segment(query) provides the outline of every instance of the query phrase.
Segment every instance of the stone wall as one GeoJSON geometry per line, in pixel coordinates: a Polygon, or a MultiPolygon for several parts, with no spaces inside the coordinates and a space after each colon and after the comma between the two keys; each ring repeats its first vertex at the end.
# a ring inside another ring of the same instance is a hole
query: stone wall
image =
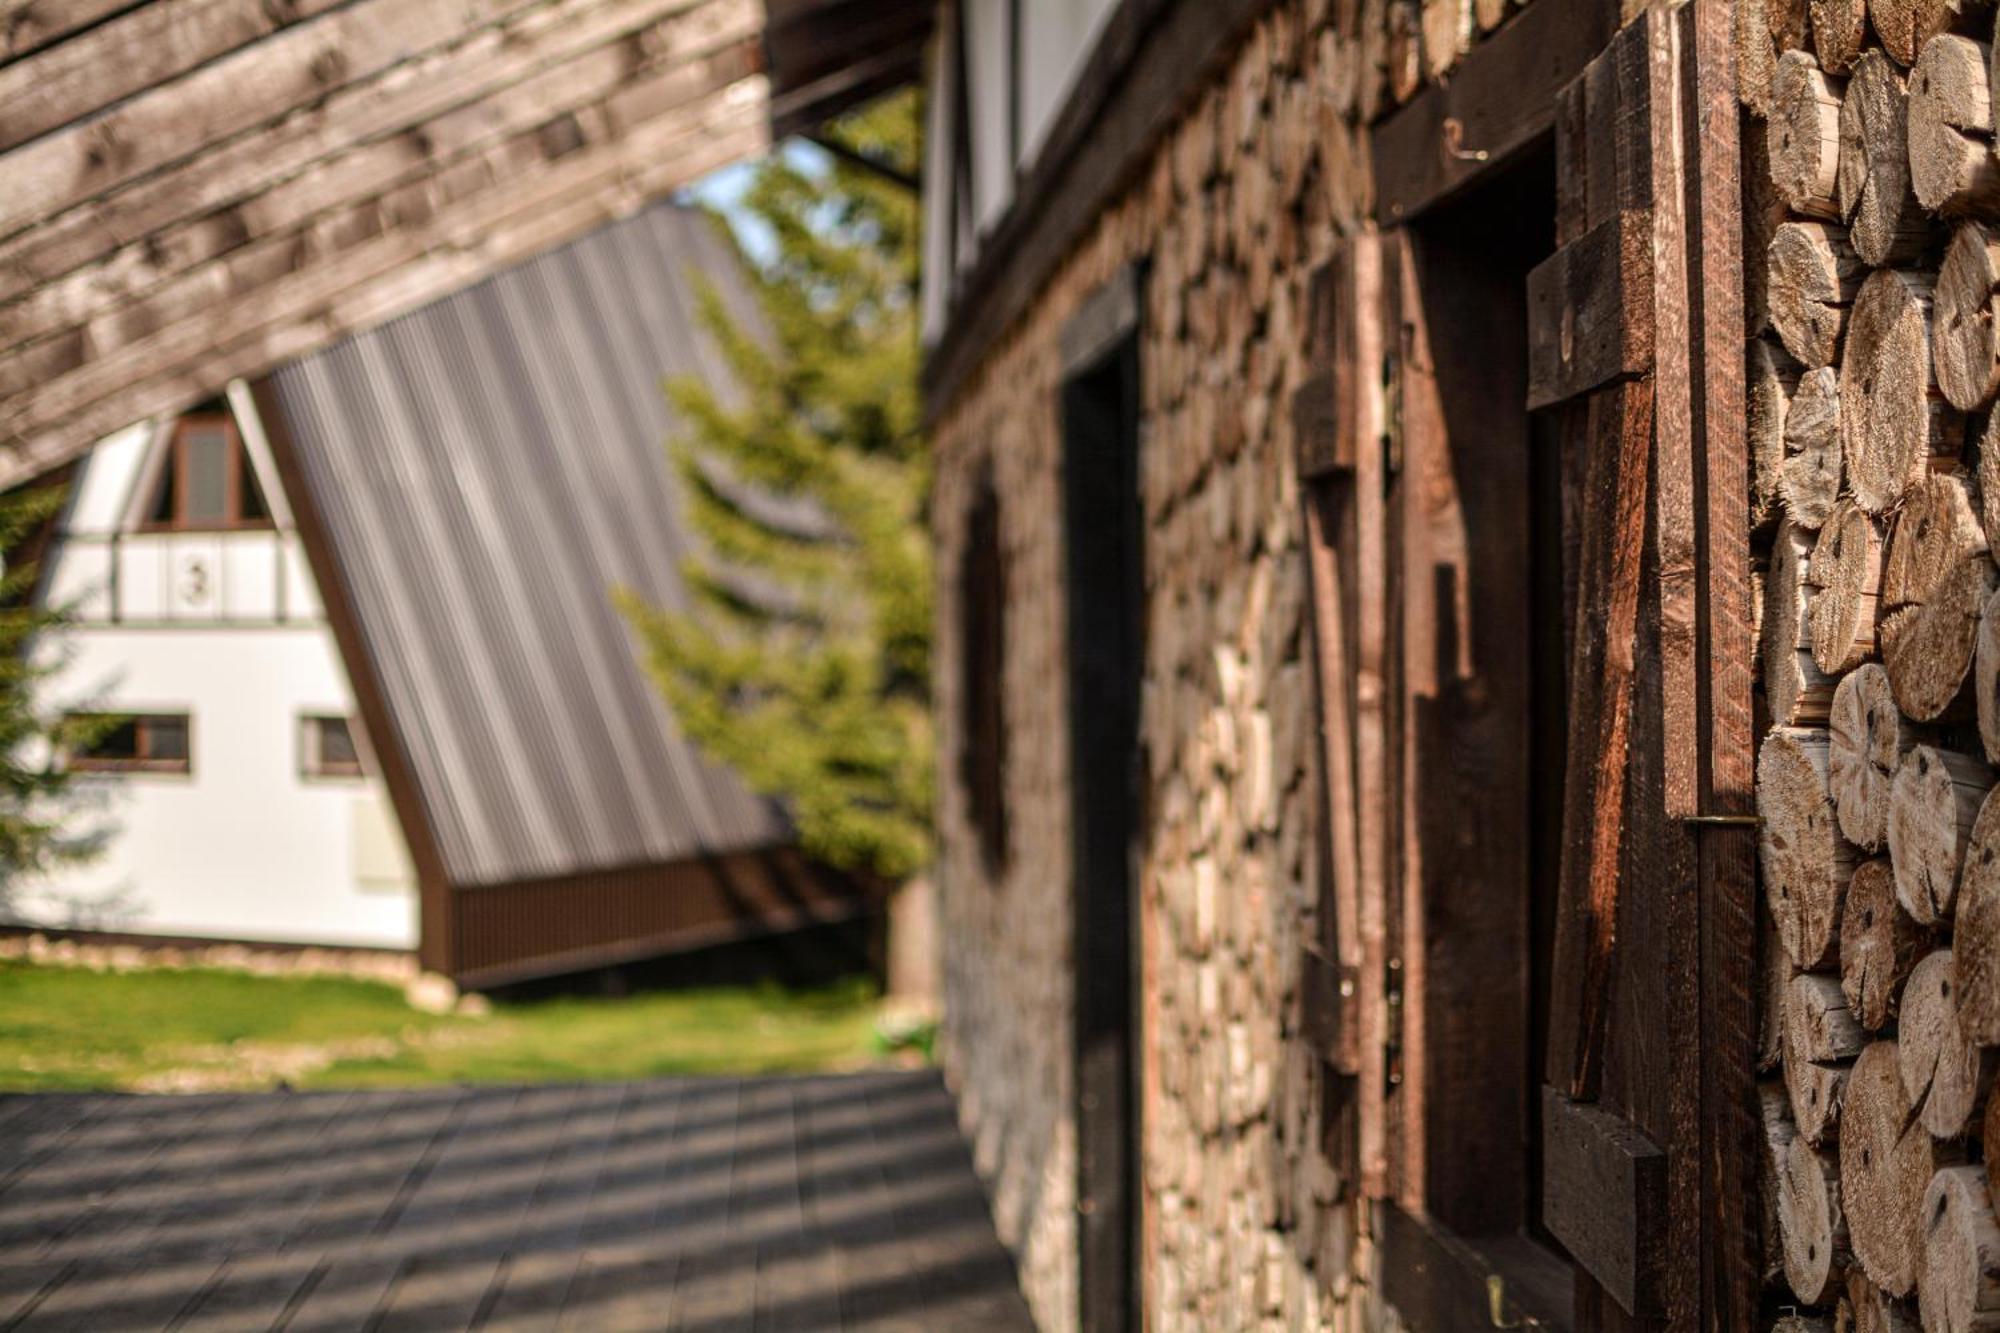
{"type": "Polygon", "coordinates": [[[1109,210],[950,406],[938,430],[939,708],[943,754],[940,879],[945,996],[944,1061],[1033,1309],[1051,1333],[1077,1326],[1070,1034],[1070,889],[1059,407],[1060,332],[1079,304],[1130,260],[1149,258],[1142,332],[1144,514],[1148,525],[1144,741],[1150,762],[1149,825],[1142,851],[1144,1292],[1154,1329],[1393,1328],[1366,1288],[1367,1240],[1318,1152],[1316,1067],[1295,1037],[1297,968],[1317,897],[1307,765],[1311,723],[1304,652],[1305,581],[1288,402],[1307,371],[1302,353],[1308,275],[1371,209],[1365,123],[1442,71],[1510,8],[1503,4],[1280,0],[1160,148],[1137,185],[1109,210]],[[973,483],[989,461],[1000,498],[1008,598],[1006,648],[1008,867],[990,883],[958,783],[960,673],[956,574],[973,483]]]}

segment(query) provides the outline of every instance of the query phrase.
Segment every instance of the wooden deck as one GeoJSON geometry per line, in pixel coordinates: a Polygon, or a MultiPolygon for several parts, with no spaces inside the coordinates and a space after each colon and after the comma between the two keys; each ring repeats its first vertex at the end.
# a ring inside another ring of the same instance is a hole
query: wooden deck
{"type": "Polygon", "coordinates": [[[945,1092],[933,1073],[343,1093],[143,1097],[81,1095],[0,1097],[0,1329],[410,1329],[945,1330],[1032,1330],[1008,1257],[997,1241],[945,1092]]]}

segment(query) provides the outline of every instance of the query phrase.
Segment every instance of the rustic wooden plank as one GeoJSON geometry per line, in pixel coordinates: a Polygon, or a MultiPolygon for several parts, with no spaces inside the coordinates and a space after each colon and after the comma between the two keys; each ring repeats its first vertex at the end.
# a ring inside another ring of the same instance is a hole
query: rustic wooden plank
{"type": "Polygon", "coordinates": [[[1529,409],[1537,409],[1591,391],[1615,379],[1640,373],[1651,367],[1654,350],[1654,224],[1651,211],[1623,211],[1557,251],[1529,275],[1529,409]]]}
{"type": "Polygon", "coordinates": [[[1475,1247],[1391,1202],[1377,1207],[1381,1241],[1381,1286],[1383,1300],[1414,1333],[1453,1333],[1494,1327],[1493,1290],[1497,1281],[1500,1294],[1499,1318],[1506,1327],[1570,1327],[1567,1268],[1545,1250],[1501,1243],[1475,1247]],[[1502,1267],[1494,1261],[1502,1249],[1518,1261],[1502,1267]]]}
{"type": "Polygon", "coordinates": [[[1612,36],[1617,14],[1602,0],[1540,0],[1492,36],[1478,44],[1450,75],[1380,123],[1372,133],[1378,215],[1386,220],[1406,220],[1444,200],[1496,164],[1507,161],[1548,130],[1554,120],[1558,94],[1601,51],[1612,36]]]}
{"type": "Polygon", "coordinates": [[[1594,1096],[1602,1066],[1606,1005],[1616,934],[1621,850],[1625,842],[1627,759],[1630,737],[1633,678],[1653,426],[1651,384],[1638,380],[1608,387],[1589,398],[1579,438],[1564,443],[1585,458],[1579,541],[1579,596],[1570,669],[1572,696],[1557,929],[1551,988],[1548,1081],[1582,1101],[1594,1096]]]}
{"type": "Polygon", "coordinates": [[[33,475],[127,423],[197,402],[230,378],[253,375],[465,286],[490,272],[540,252],[727,161],[753,154],[768,143],[761,107],[762,76],[740,81],[693,115],[669,114],[613,140],[517,171],[499,162],[484,187],[423,223],[372,239],[341,254],[331,263],[302,269],[231,303],[228,321],[184,320],[139,342],[119,355],[17,396],[0,408],[0,442],[11,450],[0,474],[8,482],[33,475]]]}
{"type": "MultiPolygon", "coordinates": [[[[1749,464],[1745,427],[1744,363],[1734,352],[1745,320],[1744,164],[1754,173],[1757,160],[1743,148],[1731,48],[1730,0],[1693,0],[1687,46],[1692,86],[1688,110],[1695,163],[1689,207],[1692,289],[1697,295],[1697,507],[1704,665],[1702,810],[1722,814],[1751,814],[1754,802],[1753,622],[1748,529],[1749,464]]],[[[1712,1328],[1744,1328],[1753,1325],[1761,1288],[1756,1181],[1760,1133],[1755,1068],[1758,1043],[1756,977],[1757,898],[1753,830],[1710,827],[1700,837],[1700,979],[1702,1123],[1699,1130],[1704,1269],[1703,1296],[1712,1328]]]]}
{"type": "Polygon", "coordinates": [[[397,0],[365,0],[326,14],[143,93],[71,127],[0,154],[0,171],[13,187],[0,202],[0,235],[10,235],[138,176],[189,156],[203,146],[252,129],[353,82],[390,69],[413,53],[440,46],[524,6],[529,0],[470,0],[455,6],[408,5],[397,0]]]}
{"type": "Polygon", "coordinates": [[[1646,1317],[1664,1312],[1661,1287],[1667,1227],[1667,1155],[1620,1117],[1569,1099],[1554,1089],[1543,1087],[1543,1221],[1576,1261],[1630,1313],[1646,1317]]]}
{"type": "Polygon", "coordinates": [[[65,0],[57,5],[45,0],[0,0],[0,60],[16,60],[135,4],[141,0],[65,0]]]}
{"type": "Polygon", "coordinates": [[[35,57],[0,67],[0,152],[14,147],[300,21],[312,18],[349,0],[290,0],[283,6],[266,5],[260,0],[154,0],[35,57]]]}
{"type": "Polygon", "coordinates": [[[491,79],[518,72],[532,58],[547,62],[533,72],[442,110],[395,125],[393,134],[366,133],[390,120],[388,112],[437,107],[453,88],[449,73],[397,85],[366,102],[346,98],[352,116],[337,117],[325,106],[257,136],[255,160],[242,162],[239,141],[0,245],[0,330],[0,349],[66,336],[87,325],[87,344],[72,355],[101,354],[106,343],[159,324],[177,300],[162,289],[179,287],[181,306],[197,300],[214,283],[212,262],[284,268],[358,228],[342,218],[384,213],[431,176],[449,177],[471,156],[507,139],[547,133],[566,116],[613,126],[628,124],[709,86],[755,36],[756,17],[750,0],[728,0],[674,13],[580,51],[574,44],[660,10],[668,0],[646,0],[607,7],[555,30],[525,34],[479,67],[491,79]],[[65,272],[58,270],[116,234],[126,242],[65,272]],[[259,191],[240,198],[232,183],[259,191]],[[318,150],[309,166],[297,161],[318,150]]]}

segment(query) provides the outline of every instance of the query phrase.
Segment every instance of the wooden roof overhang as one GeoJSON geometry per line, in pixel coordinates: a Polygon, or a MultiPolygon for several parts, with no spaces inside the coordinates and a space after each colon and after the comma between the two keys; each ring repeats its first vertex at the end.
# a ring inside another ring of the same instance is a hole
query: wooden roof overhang
{"type": "Polygon", "coordinates": [[[234,377],[255,375],[469,285],[771,142],[762,0],[0,0],[0,486],[45,471],[134,420],[186,407],[234,377]]]}
{"type": "Polygon", "coordinates": [[[932,30],[935,0],[767,0],[768,21],[765,41],[771,85],[771,118],[775,137],[812,132],[830,118],[887,91],[921,81],[923,52],[932,30]]]}

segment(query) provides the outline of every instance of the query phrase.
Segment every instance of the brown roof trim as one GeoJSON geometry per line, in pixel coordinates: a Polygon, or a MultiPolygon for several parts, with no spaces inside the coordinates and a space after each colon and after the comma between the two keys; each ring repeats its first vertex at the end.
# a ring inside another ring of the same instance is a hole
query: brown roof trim
{"type": "Polygon", "coordinates": [[[419,960],[424,969],[452,975],[459,965],[454,904],[442,854],[400,733],[394,728],[376,667],[369,652],[341,566],[333,550],[318,502],[300,465],[289,423],[271,381],[265,376],[251,385],[253,401],[356,701],[371,750],[377,760],[417,874],[419,893],[419,960]]]}
{"type": "Polygon", "coordinates": [[[1001,335],[1022,316],[1095,220],[1130,184],[1162,136],[1272,0],[1122,0],[1076,80],[1072,92],[1031,169],[1018,180],[1014,201],[982,247],[976,264],[955,295],[947,327],[926,361],[923,378],[927,419],[936,420],[1001,335]]]}

